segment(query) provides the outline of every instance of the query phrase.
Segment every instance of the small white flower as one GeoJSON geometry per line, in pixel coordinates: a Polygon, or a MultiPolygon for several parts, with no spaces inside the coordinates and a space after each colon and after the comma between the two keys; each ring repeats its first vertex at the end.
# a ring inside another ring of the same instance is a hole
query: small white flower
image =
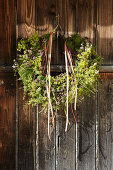
{"type": "Polygon", "coordinates": [[[89,51],[91,49],[86,47],[85,50],[85,51],[89,51]]]}
{"type": "Polygon", "coordinates": [[[28,53],[31,53],[32,51],[33,50],[28,50],[28,53]]]}
{"type": "Polygon", "coordinates": [[[80,49],[83,50],[83,46],[81,46],[80,49]]]}
{"type": "Polygon", "coordinates": [[[98,65],[96,64],[98,63],[94,63],[94,66],[98,65]]]}
{"type": "Polygon", "coordinates": [[[100,72],[98,71],[94,72],[97,74],[100,72]]]}
{"type": "Polygon", "coordinates": [[[40,87],[36,90],[39,92],[41,88],[40,87]]]}
{"type": "Polygon", "coordinates": [[[13,65],[12,67],[15,68],[17,67],[13,65]]]}

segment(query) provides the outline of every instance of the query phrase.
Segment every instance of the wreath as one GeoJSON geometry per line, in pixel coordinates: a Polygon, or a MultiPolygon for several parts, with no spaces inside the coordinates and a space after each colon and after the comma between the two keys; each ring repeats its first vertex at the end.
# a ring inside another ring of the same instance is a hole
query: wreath
{"type": "MultiPolygon", "coordinates": [[[[74,108],[76,111],[76,104],[83,100],[85,96],[88,96],[96,92],[96,84],[99,79],[99,70],[102,59],[101,57],[97,55],[95,48],[86,38],[82,38],[79,34],[75,34],[65,39],[64,52],[65,52],[64,56],[65,58],[66,72],[60,74],[56,76],[51,76],[50,71],[51,54],[52,46],[52,42],[55,38],[55,33],[46,34],[41,37],[39,37],[36,32],[35,34],[27,39],[22,39],[18,41],[18,49],[17,47],[18,56],[14,63],[13,67],[16,73],[18,73],[23,83],[24,93],[24,98],[28,97],[27,104],[38,105],[36,104],[41,104],[43,109],[41,110],[46,114],[48,110],[48,121],[50,121],[50,115],[53,121],[56,113],[61,107],[64,108],[66,116],[66,128],[67,130],[68,118],[68,106],[74,104],[74,108]]],[[[75,117],[73,112],[74,119],[75,117]]]]}

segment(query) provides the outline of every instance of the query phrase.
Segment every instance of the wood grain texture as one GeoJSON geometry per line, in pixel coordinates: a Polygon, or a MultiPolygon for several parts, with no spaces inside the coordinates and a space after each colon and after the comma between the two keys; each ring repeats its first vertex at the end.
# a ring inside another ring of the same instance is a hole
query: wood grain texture
{"type": "Polygon", "coordinates": [[[66,1],[62,0],[57,0],[57,12],[59,13],[60,17],[60,24],[62,28],[62,33],[66,36],[68,36],[72,34],[76,31],[76,9],[77,11],[76,6],[76,0],[64,0],[66,1]]]}
{"type": "Polygon", "coordinates": [[[67,132],[65,132],[66,121],[65,114],[63,110],[59,110],[61,111],[58,113],[57,112],[56,121],[56,170],[75,170],[75,124],[74,119],[70,108],[69,115],[69,123],[67,132]]]}
{"type": "Polygon", "coordinates": [[[111,64],[109,63],[113,63],[113,1],[111,0],[101,0],[99,1],[98,12],[98,29],[99,35],[98,39],[99,43],[99,54],[102,56],[104,56],[104,63],[111,64]]]}
{"type": "Polygon", "coordinates": [[[72,34],[76,29],[76,1],[74,0],[55,0],[40,0],[35,3],[37,4],[36,7],[37,21],[36,26],[37,24],[36,29],[38,30],[38,34],[41,35],[49,31],[51,31],[57,26],[58,22],[58,13],[60,17],[59,19],[59,23],[61,26],[62,30],[60,30],[62,34],[67,35],[65,36],[72,34]]]}
{"type": "MultiPolygon", "coordinates": [[[[112,79],[110,80],[106,79],[102,81],[102,85],[100,86],[99,93],[99,169],[102,170],[112,170],[113,168],[113,83],[112,79]]],[[[112,77],[113,79],[113,74],[112,73],[112,77]]]]}
{"type": "Polygon", "coordinates": [[[76,15],[78,21],[77,24],[78,31],[82,37],[86,37],[90,39],[91,41],[91,42],[95,43],[96,31],[96,10],[97,6],[96,5],[97,1],[93,0],[78,0],[77,5],[77,15],[76,13],[77,17],[76,15]]]}
{"type": "Polygon", "coordinates": [[[12,73],[0,73],[0,169],[3,170],[11,170],[15,169],[15,132],[15,95],[15,79],[12,73]]]}
{"type": "Polygon", "coordinates": [[[17,0],[17,37],[23,37],[25,38],[34,34],[35,30],[35,18],[36,20],[35,15],[35,0],[17,0]]]}
{"type": "Polygon", "coordinates": [[[19,111],[18,109],[19,121],[19,127],[18,131],[19,135],[18,140],[19,145],[18,146],[18,166],[19,170],[33,170],[35,166],[34,163],[35,165],[35,108],[31,107],[32,106],[27,106],[25,107],[23,100],[23,88],[20,82],[19,81],[18,96],[18,103],[19,111]]]}
{"type": "Polygon", "coordinates": [[[36,2],[36,29],[39,35],[42,35],[48,32],[48,31],[52,31],[55,27],[56,17],[56,0],[39,0],[37,1],[36,2]]]}
{"type": "Polygon", "coordinates": [[[15,58],[16,54],[16,11],[15,0],[6,0],[2,1],[2,0],[0,2],[0,65],[8,65],[12,64],[12,60],[15,58]]]}
{"type": "Polygon", "coordinates": [[[113,78],[113,73],[100,73],[100,78],[104,80],[112,80],[113,78]]]}
{"type": "Polygon", "coordinates": [[[83,100],[78,109],[79,118],[78,131],[78,146],[79,144],[78,153],[78,169],[81,170],[95,170],[95,119],[96,109],[95,96],[93,97],[88,97],[83,100]]]}
{"type": "MultiPolygon", "coordinates": [[[[46,114],[42,112],[43,113],[39,113],[38,124],[39,124],[39,134],[38,132],[39,136],[38,138],[39,140],[39,170],[54,170],[55,168],[55,148],[56,150],[55,145],[55,127],[53,127],[50,123],[50,138],[49,140],[48,133],[48,123],[47,112],[46,114]]],[[[39,112],[41,111],[41,105],[39,108],[39,112]]]]}

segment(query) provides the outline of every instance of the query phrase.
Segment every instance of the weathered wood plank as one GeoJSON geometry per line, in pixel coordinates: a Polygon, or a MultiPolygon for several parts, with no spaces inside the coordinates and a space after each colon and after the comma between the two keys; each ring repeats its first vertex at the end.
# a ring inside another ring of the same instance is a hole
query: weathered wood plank
{"type": "Polygon", "coordinates": [[[32,106],[27,106],[25,107],[23,100],[23,88],[21,84],[19,84],[18,91],[18,104],[19,110],[18,108],[19,122],[19,127],[18,131],[19,135],[18,142],[18,169],[21,170],[33,170],[35,165],[35,132],[35,108],[31,107],[32,106]]]}
{"type": "Polygon", "coordinates": [[[112,80],[113,78],[113,73],[100,73],[100,78],[106,80],[112,80]]]}
{"type": "Polygon", "coordinates": [[[16,49],[15,51],[16,47],[16,11],[15,0],[6,0],[2,1],[2,0],[0,2],[0,65],[8,65],[12,64],[12,60],[15,58],[16,54],[16,49]]]}
{"type": "Polygon", "coordinates": [[[48,31],[52,31],[55,27],[56,19],[56,1],[54,0],[40,0],[36,1],[36,29],[39,35],[42,35],[48,32],[48,31]]]}
{"type": "Polygon", "coordinates": [[[15,91],[15,79],[12,73],[0,73],[0,169],[3,170],[7,170],[5,169],[11,170],[15,169],[15,132],[15,96],[16,96],[15,91]]]}
{"type": "Polygon", "coordinates": [[[48,121],[47,114],[43,113],[44,112],[40,113],[40,112],[42,108],[41,107],[40,105],[39,109],[38,122],[39,126],[38,130],[39,128],[39,134],[38,132],[39,138],[38,136],[39,142],[39,147],[38,145],[39,149],[39,170],[51,170],[55,169],[55,126],[54,128],[51,124],[50,127],[50,138],[49,140],[48,133],[48,121]]]}
{"type": "Polygon", "coordinates": [[[35,30],[35,18],[36,20],[35,15],[35,0],[17,0],[17,37],[25,37],[25,38],[34,34],[35,30]]]}
{"type": "Polygon", "coordinates": [[[88,37],[94,44],[95,42],[96,32],[95,28],[96,30],[96,6],[97,8],[96,3],[98,1],[92,0],[78,0],[77,9],[77,15],[76,13],[77,17],[76,15],[78,21],[77,23],[78,31],[82,37],[88,37]]]}
{"type": "Polygon", "coordinates": [[[99,54],[103,56],[104,56],[104,63],[111,64],[109,63],[113,63],[113,1],[111,0],[99,0],[98,15],[98,31],[99,35],[98,39],[99,43],[99,54]]]}
{"type": "Polygon", "coordinates": [[[46,32],[51,31],[57,26],[58,22],[58,14],[59,16],[59,23],[61,27],[61,33],[67,35],[72,34],[76,29],[76,1],[74,0],[65,0],[67,1],[59,0],[54,1],[46,0],[41,0],[36,2],[37,6],[36,10],[37,16],[37,26],[38,34],[44,34],[46,32]]]}
{"type": "Polygon", "coordinates": [[[62,0],[58,0],[57,3],[57,13],[59,13],[60,17],[60,23],[62,30],[61,32],[66,36],[70,36],[69,35],[74,33],[76,30],[76,0],[68,0],[64,1],[62,0]]]}
{"type": "Polygon", "coordinates": [[[70,124],[68,125],[68,129],[66,133],[65,131],[66,121],[65,116],[66,118],[64,111],[62,110],[61,109],[59,113],[57,113],[56,120],[56,170],[75,170],[75,151],[76,153],[75,148],[75,124],[74,119],[72,113],[70,108],[69,115],[69,120],[70,124]]]}
{"type": "Polygon", "coordinates": [[[78,152],[78,169],[81,170],[95,170],[95,113],[96,108],[95,97],[88,97],[90,98],[85,98],[84,100],[80,105],[78,109],[79,118],[78,131],[78,144],[79,145],[78,152]]]}
{"type": "MultiPolygon", "coordinates": [[[[79,110],[78,111],[79,115],[78,134],[78,169],[82,170],[91,169],[95,169],[95,123],[96,105],[95,100],[92,96],[92,98],[88,98],[80,104],[79,110]]],[[[82,37],[87,37],[92,43],[96,44],[96,34],[97,6],[97,1],[93,0],[78,0],[77,3],[76,22],[77,31],[79,32],[82,37]]]]}
{"type": "Polygon", "coordinates": [[[103,77],[102,84],[100,87],[99,92],[99,169],[102,170],[112,170],[113,168],[113,81],[112,83],[113,76],[113,72],[112,75],[112,79],[109,79],[109,74],[106,73],[106,76],[104,73],[103,77]]]}

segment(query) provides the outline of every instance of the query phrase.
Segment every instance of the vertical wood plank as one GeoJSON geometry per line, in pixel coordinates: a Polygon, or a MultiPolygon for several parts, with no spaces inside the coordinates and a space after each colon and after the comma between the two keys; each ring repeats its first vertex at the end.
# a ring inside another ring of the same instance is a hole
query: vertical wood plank
{"type": "Polygon", "coordinates": [[[99,54],[102,56],[104,56],[104,63],[107,64],[113,63],[113,1],[111,0],[105,1],[107,0],[99,0],[99,20],[98,24],[99,40],[99,54]]]}
{"type": "Polygon", "coordinates": [[[78,133],[78,141],[79,145],[78,152],[78,169],[80,170],[84,170],[88,169],[95,170],[95,109],[96,111],[95,97],[91,97],[89,98],[85,98],[84,100],[80,105],[78,109],[79,118],[78,133]]]}
{"type": "Polygon", "coordinates": [[[36,20],[35,15],[35,0],[17,0],[17,37],[23,37],[25,38],[34,34],[35,30],[35,18],[36,20]]]}
{"type": "Polygon", "coordinates": [[[13,73],[0,73],[0,169],[3,170],[1,169],[5,170],[6,169],[11,170],[15,169],[15,133],[15,95],[16,97],[15,90],[15,79],[13,75],[13,73]]]}
{"type": "Polygon", "coordinates": [[[19,130],[18,153],[18,169],[21,170],[34,170],[35,154],[35,127],[34,129],[35,123],[35,108],[34,108],[30,106],[25,106],[23,100],[23,88],[20,82],[19,83],[18,93],[18,97],[19,111],[18,109],[19,115],[19,130]]]}
{"type": "Polygon", "coordinates": [[[0,2],[0,65],[8,65],[12,64],[12,60],[15,58],[16,54],[16,49],[15,51],[16,47],[16,7],[15,0],[6,0],[2,1],[2,0],[0,2]]]}
{"type": "MultiPolygon", "coordinates": [[[[18,109],[19,115],[19,139],[18,144],[19,142],[18,151],[18,168],[21,170],[31,170],[35,169],[36,159],[36,155],[35,151],[36,147],[36,143],[35,139],[36,135],[35,133],[36,127],[36,109],[30,106],[28,106],[25,108],[23,100],[23,89],[22,85],[19,84],[18,94],[18,98],[19,110],[18,109]]],[[[36,21],[35,14],[35,0],[17,0],[17,37],[20,38],[24,37],[25,38],[34,34],[35,30],[35,19],[36,21]]]]}
{"type": "MultiPolygon", "coordinates": [[[[55,127],[53,128],[52,126],[50,132],[51,130],[50,140],[48,137],[48,121],[47,114],[41,113],[40,114],[41,106],[39,106],[39,111],[38,120],[39,128],[38,126],[39,131],[38,135],[39,145],[38,143],[39,149],[39,168],[40,170],[44,170],[48,169],[51,170],[55,169],[55,127]]],[[[38,0],[40,1],[36,1],[36,28],[38,35],[42,35],[51,31],[55,28],[56,24],[56,1],[52,0],[38,0]]],[[[53,47],[52,52],[53,50],[52,57],[52,64],[57,64],[56,49],[55,45],[57,44],[56,39],[53,44],[53,47]]]]}
{"type": "Polygon", "coordinates": [[[70,108],[69,115],[69,120],[70,124],[68,125],[68,129],[66,133],[65,130],[65,125],[66,123],[65,114],[63,110],[60,110],[60,111],[57,116],[56,125],[56,145],[57,149],[56,158],[56,170],[67,170],[72,169],[70,170],[75,170],[75,151],[76,153],[75,148],[75,124],[74,119],[72,115],[71,109],[70,108]]]}
{"type": "MultiPolygon", "coordinates": [[[[0,67],[0,169],[8,169],[10,170],[15,169],[15,133],[16,135],[15,126],[15,111],[16,107],[15,103],[16,95],[16,90],[15,79],[13,75],[13,72],[9,69],[11,71],[8,71],[7,68],[3,70],[0,67]]],[[[14,0],[3,0],[5,1],[0,1],[0,66],[6,66],[12,65],[13,61],[13,60],[16,56],[16,1],[14,0]]]]}
{"type": "Polygon", "coordinates": [[[40,121],[38,121],[39,127],[39,135],[38,133],[39,137],[38,136],[39,140],[39,169],[42,170],[47,170],[47,169],[51,170],[55,169],[55,126],[54,129],[52,125],[50,125],[50,140],[48,137],[48,123],[47,112],[46,114],[42,112],[43,113],[40,113],[41,109],[41,105],[39,108],[39,116],[38,120],[40,121]]]}
{"type": "Polygon", "coordinates": [[[55,29],[56,19],[56,1],[54,0],[40,0],[36,1],[36,29],[39,35],[42,35],[50,31],[53,31],[54,27],[55,29]]]}
{"type": "Polygon", "coordinates": [[[57,12],[59,13],[60,17],[60,24],[62,28],[62,34],[64,34],[66,36],[70,35],[74,33],[75,33],[76,29],[76,0],[67,0],[65,1],[61,0],[57,0],[57,12]]]}
{"type": "Polygon", "coordinates": [[[99,169],[102,170],[108,170],[106,169],[112,170],[113,168],[113,74],[110,74],[111,79],[110,77],[109,79],[109,73],[105,73],[107,74],[101,75],[103,76],[102,85],[100,86],[99,93],[99,169]]]}
{"type": "Polygon", "coordinates": [[[19,137],[18,139],[19,135],[19,118],[18,105],[18,77],[16,77],[16,100],[15,98],[16,102],[15,100],[16,105],[16,109],[15,118],[15,129],[16,133],[15,138],[15,170],[18,170],[18,141],[19,137]]]}
{"type": "Polygon", "coordinates": [[[78,10],[77,10],[78,26],[78,31],[82,37],[88,37],[94,44],[95,42],[95,38],[96,34],[95,32],[96,26],[96,22],[95,18],[96,14],[96,10],[97,6],[96,5],[97,1],[93,0],[79,0],[77,6],[78,10]]]}
{"type": "MultiPolygon", "coordinates": [[[[87,169],[91,169],[93,170],[96,168],[95,165],[95,123],[96,105],[95,100],[97,100],[93,97],[89,98],[85,98],[85,99],[80,105],[78,112],[79,116],[78,131],[78,169],[83,170],[87,169]]],[[[87,37],[92,43],[96,44],[96,31],[97,13],[97,1],[93,0],[94,1],[88,0],[78,0],[77,3],[76,22],[77,31],[79,32],[82,37],[87,37]]]]}

